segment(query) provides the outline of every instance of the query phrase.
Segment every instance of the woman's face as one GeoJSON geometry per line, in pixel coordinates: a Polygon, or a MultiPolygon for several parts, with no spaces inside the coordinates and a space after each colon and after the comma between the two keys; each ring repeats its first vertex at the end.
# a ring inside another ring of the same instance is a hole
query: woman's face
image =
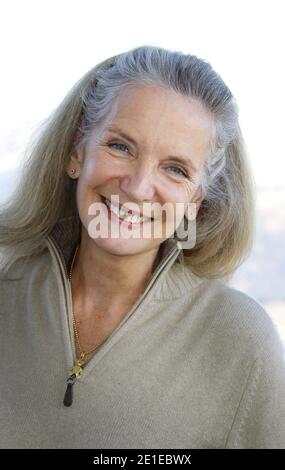
{"type": "MultiPolygon", "coordinates": [[[[72,156],[68,169],[75,168],[80,171],[77,188],[77,205],[83,228],[97,246],[113,254],[126,255],[140,253],[152,250],[156,252],[162,242],[172,235],[182,220],[187,209],[187,203],[191,202],[199,184],[199,172],[208,155],[210,140],[213,134],[213,120],[211,115],[198,101],[156,86],[134,86],[125,90],[119,97],[106,121],[95,129],[84,147],[72,156]],[[136,211],[147,219],[126,219],[123,210],[132,209],[131,217],[136,211]],[[113,211],[108,208],[108,200],[114,201],[113,211]],[[100,213],[95,210],[101,207],[100,213]]],[[[197,200],[197,209],[202,201],[197,200]]]]}

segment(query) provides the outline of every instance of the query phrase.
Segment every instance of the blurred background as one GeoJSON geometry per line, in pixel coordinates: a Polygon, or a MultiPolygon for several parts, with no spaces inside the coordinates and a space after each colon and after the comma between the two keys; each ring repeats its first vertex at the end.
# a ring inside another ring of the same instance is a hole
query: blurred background
{"type": "Polygon", "coordinates": [[[235,274],[230,284],[234,287],[245,292],[264,306],[276,325],[285,345],[285,159],[283,139],[285,92],[284,48],[285,40],[283,1],[275,0],[221,0],[177,1],[160,0],[128,1],[128,0],[101,2],[94,0],[69,1],[37,0],[2,0],[0,8],[1,79],[0,96],[1,107],[0,118],[0,202],[9,197],[16,181],[19,161],[32,134],[41,123],[59,103],[75,82],[88,70],[101,60],[140,45],[154,45],[197,55],[211,63],[233,92],[239,105],[241,126],[247,145],[256,185],[256,200],[258,213],[255,244],[251,255],[235,274]]]}

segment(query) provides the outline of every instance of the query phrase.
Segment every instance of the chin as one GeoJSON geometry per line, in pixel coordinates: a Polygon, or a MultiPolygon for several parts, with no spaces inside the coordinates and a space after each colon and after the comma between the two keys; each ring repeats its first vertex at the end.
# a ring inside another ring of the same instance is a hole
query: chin
{"type": "Polygon", "coordinates": [[[137,239],[127,239],[119,238],[115,239],[107,238],[97,238],[93,239],[97,246],[101,249],[111,254],[120,256],[127,255],[133,255],[146,252],[152,249],[155,249],[156,247],[153,241],[149,240],[137,239]]]}

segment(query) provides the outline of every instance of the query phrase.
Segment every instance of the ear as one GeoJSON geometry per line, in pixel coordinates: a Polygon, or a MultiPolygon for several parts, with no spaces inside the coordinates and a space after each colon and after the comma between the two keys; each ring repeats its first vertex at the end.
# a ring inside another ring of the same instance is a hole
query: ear
{"type": "Polygon", "coordinates": [[[74,179],[78,178],[81,170],[81,167],[83,163],[83,157],[84,157],[83,153],[83,149],[81,149],[71,154],[70,159],[66,167],[66,171],[68,175],[69,176],[74,179]]]}
{"type": "Polygon", "coordinates": [[[199,209],[204,198],[202,192],[200,184],[199,186],[191,201],[188,205],[185,215],[186,219],[190,221],[190,220],[194,220],[197,216],[199,209]]]}

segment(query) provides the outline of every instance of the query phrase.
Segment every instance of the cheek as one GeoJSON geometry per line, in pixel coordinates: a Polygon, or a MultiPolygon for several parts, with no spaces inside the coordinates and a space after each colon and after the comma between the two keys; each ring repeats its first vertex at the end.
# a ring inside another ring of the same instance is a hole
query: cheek
{"type": "Polygon", "coordinates": [[[189,201],[190,202],[195,189],[194,184],[188,181],[171,186],[171,185],[168,186],[167,191],[165,189],[164,201],[171,203],[167,205],[169,209],[167,212],[169,219],[167,220],[174,220],[175,227],[176,229],[183,219],[187,211],[189,201]]]}
{"type": "Polygon", "coordinates": [[[93,157],[87,156],[82,169],[79,180],[79,185],[85,186],[86,190],[89,187],[93,188],[96,186],[103,184],[114,175],[114,170],[109,160],[105,158],[98,152],[98,153],[92,156],[93,157]]]}
{"type": "Polygon", "coordinates": [[[171,204],[174,208],[179,207],[183,204],[187,203],[189,200],[189,191],[187,191],[184,183],[179,184],[175,183],[177,184],[170,184],[166,187],[165,185],[164,188],[164,194],[163,198],[165,203],[167,202],[171,204]],[[179,203],[177,207],[176,203],[179,203]]]}
{"type": "Polygon", "coordinates": [[[79,211],[81,215],[85,214],[88,206],[98,199],[96,196],[96,189],[100,184],[100,171],[98,167],[98,162],[95,157],[89,158],[91,157],[85,159],[84,164],[81,170],[77,183],[77,189],[76,194],[77,206],[79,211]]]}
{"type": "Polygon", "coordinates": [[[185,193],[182,188],[172,188],[171,189],[169,185],[167,192],[165,191],[163,203],[163,209],[161,222],[167,227],[167,231],[168,235],[174,232],[183,219],[186,209],[186,202],[185,193]]]}

